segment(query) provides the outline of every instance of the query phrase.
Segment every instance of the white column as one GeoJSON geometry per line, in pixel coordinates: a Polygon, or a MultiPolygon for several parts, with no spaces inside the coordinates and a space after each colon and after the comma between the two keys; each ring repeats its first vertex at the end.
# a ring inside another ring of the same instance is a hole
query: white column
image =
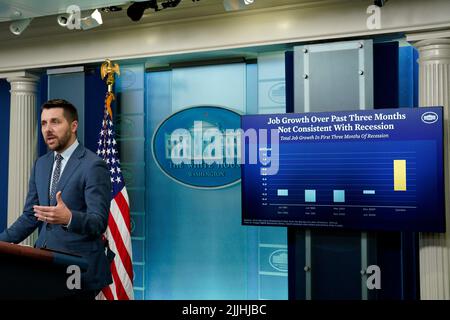
{"type": "MultiPolygon", "coordinates": [[[[11,86],[10,130],[9,147],[8,207],[8,226],[15,222],[22,213],[28,189],[28,183],[32,167],[37,155],[37,140],[38,136],[37,127],[37,88],[38,78],[29,76],[14,76],[6,78],[11,86]]],[[[28,245],[33,245],[36,238],[36,232],[22,243],[28,245]]]]}
{"type": "Polygon", "coordinates": [[[450,204],[449,199],[450,185],[449,172],[450,172],[448,139],[449,127],[450,89],[450,38],[437,38],[430,34],[414,44],[419,51],[419,103],[420,107],[432,106],[444,106],[444,140],[445,192],[446,214],[446,233],[441,234],[437,233],[420,233],[420,291],[421,299],[426,300],[437,300],[450,299],[450,204]]]}

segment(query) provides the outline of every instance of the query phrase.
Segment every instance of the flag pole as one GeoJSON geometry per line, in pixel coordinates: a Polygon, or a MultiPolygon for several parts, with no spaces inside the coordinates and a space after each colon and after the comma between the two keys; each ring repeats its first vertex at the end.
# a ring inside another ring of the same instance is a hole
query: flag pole
{"type": "Polygon", "coordinates": [[[115,80],[115,74],[120,75],[119,65],[108,59],[101,65],[101,77],[106,83],[108,87],[105,98],[104,113],[104,117],[102,123],[102,128],[99,135],[99,145],[96,153],[104,160],[110,173],[112,198],[109,210],[108,225],[104,234],[105,245],[109,248],[107,256],[111,263],[110,267],[113,282],[109,285],[102,289],[97,298],[100,300],[123,300],[134,299],[133,282],[134,277],[132,259],[130,203],[120,165],[118,148],[115,136],[114,125],[112,119],[112,113],[111,104],[115,97],[113,91],[113,87],[115,80]]]}
{"type": "Polygon", "coordinates": [[[101,78],[106,81],[107,87],[108,85],[108,90],[106,94],[105,103],[105,105],[110,116],[112,120],[112,117],[111,103],[114,99],[115,101],[115,96],[113,92],[113,87],[115,80],[115,74],[120,75],[120,68],[118,64],[117,63],[113,63],[110,59],[106,59],[105,62],[102,63],[101,68],[101,78]]]}

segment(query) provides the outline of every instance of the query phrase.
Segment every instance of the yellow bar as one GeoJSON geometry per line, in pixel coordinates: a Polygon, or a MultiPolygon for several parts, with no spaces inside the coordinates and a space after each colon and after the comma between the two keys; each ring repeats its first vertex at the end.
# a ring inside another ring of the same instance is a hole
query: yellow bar
{"type": "Polygon", "coordinates": [[[406,160],[394,160],[394,191],[406,191],[406,160]]]}

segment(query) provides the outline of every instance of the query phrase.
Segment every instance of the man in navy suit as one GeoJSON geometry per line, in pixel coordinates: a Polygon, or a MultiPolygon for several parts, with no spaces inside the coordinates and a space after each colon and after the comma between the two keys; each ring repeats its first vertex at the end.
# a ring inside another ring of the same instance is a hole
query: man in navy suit
{"type": "Polygon", "coordinates": [[[45,248],[77,254],[83,256],[88,262],[88,269],[81,277],[82,297],[93,299],[100,290],[112,282],[110,267],[110,262],[105,253],[105,246],[101,236],[107,228],[109,209],[111,198],[111,185],[109,171],[104,161],[95,154],[81,145],[77,139],[78,114],[76,108],[70,103],[64,100],[56,99],[47,102],[42,106],[41,121],[42,134],[47,145],[51,151],[36,160],[29,181],[29,188],[24,208],[23,213],[9,228],[0,234],[0,241],[19,243],[29,236],[38,227],[42,225],[35,247],[45,248]]]}

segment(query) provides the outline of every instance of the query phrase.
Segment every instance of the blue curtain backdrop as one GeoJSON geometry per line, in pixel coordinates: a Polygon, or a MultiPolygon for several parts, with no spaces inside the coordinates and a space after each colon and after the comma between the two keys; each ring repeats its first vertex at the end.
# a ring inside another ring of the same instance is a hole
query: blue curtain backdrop
{"type": "Polygon", "coordinates": [[[93,152],[97,152],[97,146],[98,136],[101,129],[101,122],[103,118],[105,96],[107,91],[107,87],[105,83],[101,78],[100,73],[100,67],[89,69],[85,71],[85,82],[84,123],[85,121],[84,134],[85,140],[84,145],[93,152]]]}
{"type": "Polygon", "coordinates": [[[8,165],[9,143],[9,137],[10,105],[10,92],[9,94],[10,86],[6,80],[0,80],[0,232],[7,226],[7,207],[8,185],[8,165]]]}
{"type": "Polygon", "coordinates": [[[40,78],[39,88],[37,100],[38,101],[37,106],[38,128],[38,157],[44,155],[48,150],[42,135],[41,132],[40,121],[41,123],[41,107],[48,99],[48,77],[46,74],[42,74],[40,78]]]}

